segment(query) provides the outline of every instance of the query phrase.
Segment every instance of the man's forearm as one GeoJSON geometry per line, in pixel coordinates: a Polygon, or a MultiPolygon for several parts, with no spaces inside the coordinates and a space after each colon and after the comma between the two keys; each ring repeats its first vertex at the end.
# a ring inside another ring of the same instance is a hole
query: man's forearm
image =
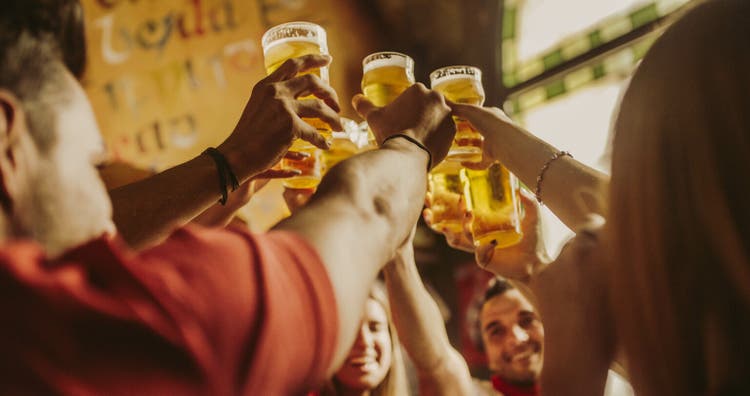
{"type": "MultiPolygon", "coordinates": [[[[110,191],[113,208],[113,218],[119,233],[130,246],[137,249],[153,244],[167,237],[175,228],[186,224],[218,201],[221,196],[216,165],[210,156],[202,155],[189,161],[146,179],[110,191]]],[[[247,180],[251,175],[251,170],[234,169],[241,182],[247,180]]]]}
{"type": "Polygon", "coordinates": [[[310,202],[291,217],[278,225],[277,228],[291,230],[303,236],[315,247],[326,266],[338,303],[340,335],[332,372],[347,354],[355,335],[355,324],[359,323],[370,287],[378,272],[408,236],[421,211],[425,193],[428,155],[412,143],[402,139],[391,139],[381,149],[363,153],[339,164],[326,175],[310,202]]]}

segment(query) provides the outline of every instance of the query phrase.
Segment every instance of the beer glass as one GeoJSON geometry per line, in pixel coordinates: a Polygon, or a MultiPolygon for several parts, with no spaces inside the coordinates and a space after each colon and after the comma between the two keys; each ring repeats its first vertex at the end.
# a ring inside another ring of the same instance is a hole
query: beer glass
{"type": "Polygon", "coordinates": [[[341,118],[345,130],[339,132],[335,131],[332,133],[331,146],[329,150],[323,152],[323,173],[327,172],[334,166],[340,162],[356,154],[359,150],[356,140],[359,138],[359,125],[351,119],[341,118]]]}
{"type": "MultiPolygon", "coordinates": [[[[414,72],[414,62],[412,58],[404,54],[396,52],[379,52],[368,55],[363,61],[363,75],[361,86],[363,94],[374,104],[381,107],[389,104],[394,100],[410,86],[415,83],[414,72]]],[[[375,143],[374,135],[369,131],[371,143],[375,143]]]]}
{"type": "MultiPolygon", "coordinates": [[[[433,218],[432,228],[437,231],[448,228],[453,232],[461,232],[464,213],[459,205],[459,200],[464,194],[464,186],[460,176],[462,162],[480,162],[482,153],[482,137],[467,121],[454,117],[457,129],[454,141],[444,162],[436,167],[429,175],[429,190],[432,196],[431,209],[433,218]]],[[[484,103],[484,91],[481,82],[481,70],[468,66],[449,66],[434,71],[430,74],[431,88],[445,95],[447,99],[460,103],[470,103],[480,105],[484,103]]]]}
{"type": "MultiPolygon", "coordinates": [[[[515,176],[498,162],[486,169],[460,169],[461,187],[467,210],[473,212],[473,219],[470,226],[475,246],[489,245],[494,239],[498,248],[512,246],[522,239],[520,200],[518,194],[519,184],[515,176]]],[[[482,106],[485,96],[481,78],[481,69],[469,66],[450,66],[434,70],[430,75],[431,87],[453,102],[482,106]]],[[[482,154],[483,136],[466,120],[454,116],[457,130],[454,141],[445,162],[457,164],[481,162],[482,154]]],[[[439,180],[443,176],[438,174],[440,167],[436,167],[430,176],[431,180],[439,180]]],[[[457,210],[446,210],[445,217],[452,216],[464,216],[457,210]]],[[[439,202],[438,206],[451,204],[439,202]]],[[[445,188],[440,185],[432,188],[445,188]]],[[[433,206],[433,218],[436,213],[433,206]]]]}
{"type": "MultiPolygon", "coordinates": [[[[262,38],[262,43],[266,72],[270,74],[280,67],[286,60],[310,54],[328,54],[326,32],[321,26],[307,22],[291,22],[275,26],[265,32],[262,38]]],[[[284,181],[284,185],[291,188],[315,188],[320,180],[322,167],[320,150],[311,144],[298,138],[289,150],[311,154],[308,158],[298,161],[283,159],[282,168],[300,170],[302,174],[284,181]]],[[[328,140],[331,136],[331,129],[328,124],[318,119],[303,118],[305,121],[314,127],[328,140]]],[[[304,74],[312,73],[320,77],[325,82],[329,82],[328,66],[308,71],[304,74]]],[[[315,98],[311,96],[300,99],[315,98]]]]}
{"type": "Polygon", "coordinates": [[[463,232],[463,225],[464,213],[460,205],[460,202],[464,193],[464,189],[460,174],[462,167],[459,162],[449,161],[443,161],[434,168],[428,176],[428,190],[431,197],[429,206],[432,213],[432,218],[430,223],[430,227],[437,232],[443,232],[443,230],[447,230],[453,233],[459,233],[463,232]]]}
{"type": "Polygon", "coordinates": [[[462,169],[460,174],[464,189],[464,196],[467,210],[472,212],[473,218],[470,226],[475,246],[486,246],[495,240],[497,248],[505,248],[519,243],[523,236],[521,228],[522,211],[519,193],[519,183],[516,177],[499,163],[495,163],[488,168],[483,170],[462,169]]]}
{"type": "MultiPolygon", "coordinates": [[[[484,103],[485,97],[481,76],[481,70],[475,67],[467,66],[449,66],[435,70],[430,74],[431,88],[441,93],[449,100],[456,103],[471,104],[480,106],[484,103]]],[[[483,136],[475,130],[469,122],[458,117],[454,117],[457,130],[453,144],[446,159],[450,161],[467,162],[481,162],[483,136]]]]}

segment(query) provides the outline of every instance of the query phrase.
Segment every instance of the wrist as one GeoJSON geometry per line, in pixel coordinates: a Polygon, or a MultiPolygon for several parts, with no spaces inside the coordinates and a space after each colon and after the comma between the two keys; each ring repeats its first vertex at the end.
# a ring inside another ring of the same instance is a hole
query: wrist
{"type": "Polygon", "coordinates": [[[389,149],[411,154],[420,153],[419,157],[425,160],[428,171],[432,168],[432,155],[428,148],[416,138],[411,130],[406,130],[406,131],[387,137],[381,146],[381,149],[389,149]]]}
{"type": "Polygon", "coordinates": [[[266,170],[268,167],[256,161],[260,156],[242,152],[243,151],[232,147],[224,142],[216,148],[226,159],[233,172],[235,173],[240,184],[244,183],[252,177],[266,170]]]}

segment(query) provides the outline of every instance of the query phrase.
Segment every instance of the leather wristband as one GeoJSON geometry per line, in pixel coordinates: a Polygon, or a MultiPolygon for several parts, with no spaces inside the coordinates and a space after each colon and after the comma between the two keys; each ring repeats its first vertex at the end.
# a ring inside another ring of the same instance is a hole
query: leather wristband
{"type": "Polygon", "coordinates": [[[428,154],[428,164],[427,168],[428,172],[432,169],[432,162],[433,156],[429,149],[423,144],[416,139],[406,134],[402,133],[398,133],[385,138],[381,145],[392,139],[397,138],[402,138],[412,143],[424,151],[428,154]]]}

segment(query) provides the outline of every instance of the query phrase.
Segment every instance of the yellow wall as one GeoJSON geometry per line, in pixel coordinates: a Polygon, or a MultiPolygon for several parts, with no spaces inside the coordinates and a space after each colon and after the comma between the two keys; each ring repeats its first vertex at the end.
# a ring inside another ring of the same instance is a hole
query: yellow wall
{"type": "MultiPolygon", "coordinates": [[[[260,37],[269,26],[293,20],[306,20],[322,24],[328,33],[330,51],[335,60],[331,68],[332,83],[345,103],[358,89],[361,59],[375,47],[372,32],[365,17],[344,0],[82,0],[86,14],[89,65],[84,84],[91,99],[104,136],[113,157],[141,166],[160,170],[196,155],[206,147],[218,144],[233,128],[254,84],[264,76],[260,37]]],[[[345,115],[352,117],[351,109],[346,107],[345,115]]]]}

